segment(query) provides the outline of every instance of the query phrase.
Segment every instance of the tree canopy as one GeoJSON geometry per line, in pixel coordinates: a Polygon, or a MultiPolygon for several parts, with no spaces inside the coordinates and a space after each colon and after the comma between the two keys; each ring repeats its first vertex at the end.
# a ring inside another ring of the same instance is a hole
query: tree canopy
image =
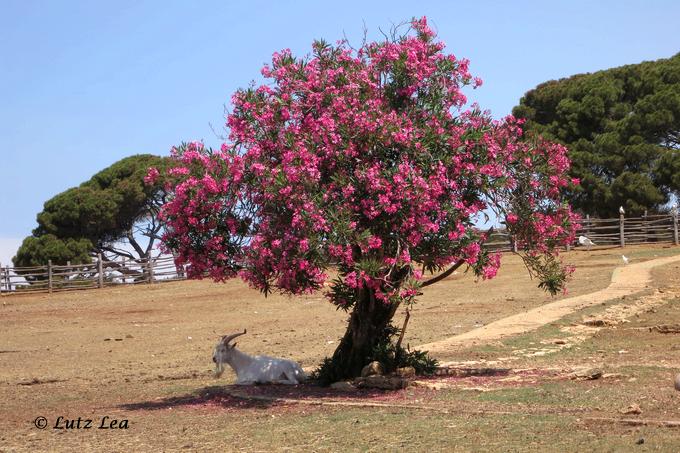
{"type": "Polygon", "coordinates": [[[580,186],[568,192],[572,205],[583,213],[608,217],[617,215],[619,206],[623,206],[629,214],[638,215],[646,209],[659,210],[668,202],[672,194],[680,192],[680,53],[671,58],[620,67],[543,83],[525,94],[513,111],[515,117],[527,119],[524,128],[529,134],[539,134],[568,146],[572,162],[571,175],[580,180],[580,186]]]}
{"type": "Polygon", "coordinates": [[[466,99],[461,87],[482,84],[468,73],[468,61],[446,53],[424,18],[411,22],[407,31],[394,30],[389,40],[366,43],[356,50],[344,41],[334,46],[317,40],[309,57],[297,58],[288,50],[273,54],[272,64],[261,69],[268,84],[237,91],[232,98],[233,110],[227,117],[229,140],[218,152],[195,142],[174,152],[179,164],[170,174],[180,178],[162,212],[167,227],[163,242],[176,253],[178,264],[189,264],[189,276],[222,280],[239,275],[259,290],[297,294],[322,289],[329,269],[338,272],[325,295],[332,304],[351,313],[348,329],[326,370],[333,379],[355,376],[382,346],[397,308],[414,303],[421,290],[439,278],[427,279],[423,273],[444,271],[444,277],[460,266],[468,266],[481,278],[494,278],[500,265],[500,255],[483,247],[487,235],[475,227],[475,219],[492,209],[514,236],[529,269],[538,276],[543,287],[553,292],[561,290],[567,271],[555,257],[556,249],[575,237],[570,208],[561,201],[560,189],[571,184],[565,147],[542,140],[522,142],[520,125],[512,117],[497,122],[477,108],[464,110],[466,99]]]}
{"type": "Polygon", "coordinates": [[[14,258],[15,265],[26,266],[42,266],[50,260],[57,264],[64,264],[69,261],[73,264],[80,264],[89,263],[92,246],[91,242],[86,239],[77,239],[71,238],[61,239],[52,234],[26,237],[14,258]]]}
{"type": "Polygon", "coordinates": [[[89,180],[76,187],[66,190],[45,202],[43,210],[37,216],[38,227],[25,239],[13,260],[15,266],[43,265],[50,259],[55,264],[65,264],[69,261],[73,264],[88,263],[94,253],[103,253],[106,257],[125,256],[133,259],[149,257],[155,240],[159,239],[162,226],[156,215],[167,195],[161,183],[149,185],[144,180],[149,167],[165,168],[171,163],[169,159],[151,155],[135,155],[123,159],[96,174],[89,180]],[[119,242],[127,242],[131,248],[121,248],[119,242]],[[146,242],[140,243],[139,236],[146,236],[146,242]]]}

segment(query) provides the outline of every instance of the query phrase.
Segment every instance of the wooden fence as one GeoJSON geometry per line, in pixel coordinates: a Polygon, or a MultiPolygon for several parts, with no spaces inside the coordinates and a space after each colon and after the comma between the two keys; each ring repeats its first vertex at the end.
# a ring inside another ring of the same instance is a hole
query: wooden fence
{"type": "MultiPolygon", "coordinates": [[[[618,218],[603,219],[586,217],[578,222],[577,236],[586,236],[597,246],[617,246],[624,247],[628,245],[662,243],[669,243],[680,245],[678,218],[676,213],[670,214],[648,215],[626,218],[623,214],[618,218]]],[[[512,238],[505,230],[501,229],[493,232],[485,245],[488,249],[502,251],[516,251],[512,238]]],[[[578,246],[578,239],[569,247],[578,246]]]]}
{"type": "Polygon", "coordinates": [[[592,219],[588,216],[581,220],[578,234],[587,237],[597,245],[617,245],[621,247],[634,244],[661,243],[672,243],[679,246],[679,237],[678,216],[676,212],[672,214],[646,215],[639,217],[625,217],[622,213],[619,218],[607,219],[592,219]]]}
{"type": "Polygon", "coordinates": [[[98,259],[89,264],[71,265],[53,265],[50,260],[46,266],[22,267],[0,267],[0,291],[4,294],[15,293],[54,292],[71,290],[100,288],[124,284],[144,284],[186,279],[185,269],[176,267],[173,259],[170,255],[152,259],[128,260],[113,261],[98,259]]]}
{"type": "MultiPolygon", "coordinates": [[[[53,265],[49,262],[46,266],[26,267],[0,267],[0,291],[3,295],[11,293],[46,292],[99,288],[123,284],[131,284],[152,283],[186,279],[185,269],[176,267],[171,256],[164,256],[149,260],[110,261],[98,259],[91,264],[79,265],[53,265]]],[[[623,246],[635,244],[660,243],[670,243],[680,245],[679,236],[678,215],[675,213],[626,218],[623,214],[617,219],[598,219],[587,216],[579,222],[578,235],[586,236],[598,246],[623,246]]],[[[504,229],[495,229],[484,246],[495,251],[516,251],[511,237],[504,229]]],[[[572,246],[578,246],[577,240],[572,246]]]]}

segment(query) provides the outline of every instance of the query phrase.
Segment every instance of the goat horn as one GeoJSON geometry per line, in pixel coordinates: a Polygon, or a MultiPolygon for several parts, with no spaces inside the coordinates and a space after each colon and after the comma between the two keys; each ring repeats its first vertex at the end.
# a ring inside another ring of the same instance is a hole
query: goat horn
{"type": "Polygon", "coordinates": [[[233,334],[226,336],[223,337],[222,342],[226,345],[233,339],[241,335],[243,335],[247,333],[247,331],[245,328],[243,332],[233,334]]]}

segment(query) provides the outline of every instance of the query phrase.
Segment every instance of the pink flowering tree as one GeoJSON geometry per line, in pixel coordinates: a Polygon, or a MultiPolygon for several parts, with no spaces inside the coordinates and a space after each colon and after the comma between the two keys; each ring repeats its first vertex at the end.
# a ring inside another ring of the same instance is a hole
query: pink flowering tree
{"type": "Polygon", "coordinates": [[[423,289],[465,265],[482,279],[494,278],[500,265],[500,253],[491,253],[483,246],[487,236],[475,227],[475,218],[492,212],[514,238],[530,273],[538,277],[541,286],[553,293],[562,290],[568,272],[556,257],[556,249],[574,239],[572,210],[560,198],[561,189],[573,183],[566,175],[569,165],[565,147],[553,143],[522,141],[520,122],[511,117],[498,122],[475,106],[467,110],[463,86],[482,84],[468,72],[468,61],[446,53],[424,18],[410,22],[408,29],[381,42],[367,42],[356,50],[343,41],[334,46],[321,41],[314,42],[311,56],[295,58],[288,49],[276,54],[262,72],[268,84],[237,91],[232,97],[233,109],[227,118],[230,141],[218,151],[193,142],[174,151],[181,165],[171,171],[178,179],[173,198],[162,210],[166,224],[165,245],[176,253],[178,264],[187,264],[189,276],[221,281],[238,276],[265,293],[275,290],[292,295],[322,290],[332,304],[351,313],[346,332],[330,361],[337,379],[356,376],[371,358],[399,308],[413,304],[423,289]]]}

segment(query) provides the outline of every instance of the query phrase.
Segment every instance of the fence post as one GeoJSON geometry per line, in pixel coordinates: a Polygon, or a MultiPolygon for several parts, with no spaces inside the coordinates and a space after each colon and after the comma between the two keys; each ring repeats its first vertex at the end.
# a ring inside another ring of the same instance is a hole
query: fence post
{"type": "Polygon", "coordinates": [[[674,245],[680,245],[678,226],[678,213],[677,208],[672,209],[673,219],[674,240],[674,245]]]}
{"type": "Polygon", "coordinates": [[[8,294],[9,293],[13,290],[12,289],[9,266],[5,266],[5,277],[8,294]]]}
{"type": "Polygon", "coordinates": [[[516,241],[514,237],[510,237],[511,248],[514,253],[518,253],[518,246],[516,241]]]}
{"type": "Polygon", "coordinates": [[[585,233],[585,237],[590,237],[590,215],[586,213],[585,233]]]}
{"type": "Polygon", "coordinates": [[[53,286],[53,281],[52,264],[52,260],[48,260],[47,268],[48,278],[48,292],[52,294],[53,286]]]}
{"type": "Polygon", "coordinates": [[[184,273],[184,269],[183,265],[178,266],[177,263],[177,257],[174,251],[172,253],[173,265],[174,263],[176,273],[178,278],[182,279],[185,277],[184,273]]]}
{"type": "Polygon", "coordinates": [[[620,214],[619,221],[620,247],[625,247],[625,214],[621,213],[620,214]]]}
{"type": "Polygon", "coordinates": [[[103,268],[102,257],[101,253],[98,253],[97,257],[98,261],[97,265],[98,271],[98,286],[99,288],[103,288],[104,284],[103,272],[103,268]]]}
{"type": "Polygon", "coordinates": [[[147,263],[149,283],[150,284],[154,282],[154,274],[153,265],[153,261],[150,256],[148,259],[147,257],[147,263]]]}

